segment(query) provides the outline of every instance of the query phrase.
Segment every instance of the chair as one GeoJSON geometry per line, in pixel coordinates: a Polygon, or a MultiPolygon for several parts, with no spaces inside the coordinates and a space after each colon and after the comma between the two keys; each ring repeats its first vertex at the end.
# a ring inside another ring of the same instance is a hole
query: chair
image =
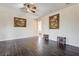
{"type": "Polygon", "coordinates": [[[62,37],[58,36],[57,39],[57,43],[60,48],[62,48],[66,46],[66,37],[62,37]]]}
{"type": "Polygon", "coordinates": [[[49,35],[48,34],[44,34],[43,37],[44,40],[48,41],[49,39],[49,35]]]}

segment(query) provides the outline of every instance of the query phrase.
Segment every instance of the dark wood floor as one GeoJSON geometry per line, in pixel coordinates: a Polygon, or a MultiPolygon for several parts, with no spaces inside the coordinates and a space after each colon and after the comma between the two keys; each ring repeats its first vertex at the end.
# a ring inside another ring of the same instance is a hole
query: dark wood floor
{"type": "Polygon", "coordinates": [[[57,46],[57,42],[50,40],[48,42],[41,39],[38,39],[38,37],[31,37],[33,38],[19,39],[15,40],[1,41],[0,44],[0,56],[79,56],[79,48],[77,47],[72,46],[68,45],[67,44],[65,48],[60,48],[57,46]]]}

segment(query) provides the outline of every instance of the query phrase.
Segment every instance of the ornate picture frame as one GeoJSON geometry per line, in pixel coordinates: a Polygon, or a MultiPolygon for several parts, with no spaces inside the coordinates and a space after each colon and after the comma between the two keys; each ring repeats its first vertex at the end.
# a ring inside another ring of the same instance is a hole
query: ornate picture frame
{"type": "Polygon", "coordinates": [[[49,16],[49,29],[59,29],[59,14],[56,14],[52,16],[49,16]]]}
{"type": "Polygon", "coordinates": [[[14,17],[14,27],[26,27],[26,19],[17,17],[14,17]]]}

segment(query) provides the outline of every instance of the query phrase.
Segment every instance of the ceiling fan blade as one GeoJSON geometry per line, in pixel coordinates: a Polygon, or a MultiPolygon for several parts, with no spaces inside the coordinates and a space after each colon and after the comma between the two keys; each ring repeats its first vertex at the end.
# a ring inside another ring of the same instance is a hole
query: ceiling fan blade
{"type": "Polygon", "coordinates": [[[21,9],[21,11],[28,13],[27,8],[23,7],[19,9],[21,9]]]}
{"type": "Polygon", "coordinates": [[[35,13],[37,11],[31,10],[32,13],[35,13]]]}

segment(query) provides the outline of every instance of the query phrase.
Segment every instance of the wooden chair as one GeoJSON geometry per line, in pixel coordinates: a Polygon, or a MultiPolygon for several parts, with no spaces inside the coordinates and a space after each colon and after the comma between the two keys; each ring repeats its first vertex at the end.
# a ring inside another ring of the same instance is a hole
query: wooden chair
{"type": "Polygon", "coordinates": [[[57,40],[57,44],[60,48],[64,48],[66,45],[66,37],[59,37],[58,35],[57,40]]]}
{"type": "Polygon", "coordinates": [[[49,39],[49,35],[48,34],[44,34],[43,37],[44,40],[48,41],[49,39]]]}

